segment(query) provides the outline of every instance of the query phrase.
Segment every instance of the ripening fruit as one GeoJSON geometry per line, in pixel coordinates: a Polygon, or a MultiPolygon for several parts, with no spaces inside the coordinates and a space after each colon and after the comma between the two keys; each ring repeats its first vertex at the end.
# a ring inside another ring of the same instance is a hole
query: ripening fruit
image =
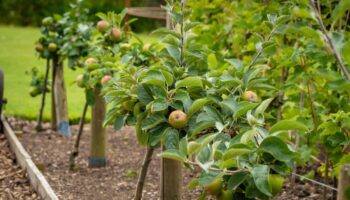
{"type": "Polygon", "coordinates": [[[77,76],[76,81],[77,86],[83,88],[84,87],[83,74],[81,74],[77,76]]]}
{"type": "Polygon", "coordinates": [[[257,94],[255,92],[251,91],[248,91],[244,92],[242,96],[243,100],[253,102],[257,102],[258,100],[257,94]]]}
{"type": "Polygon", "coordinates": [[[97,64],[97,60],[95,58],[89,57],[91,58],[86,59],[84,63],[85,67],[89,70],[90,70],[94,69],[96,64],[97,64]]]}
{"type": "Polygon", "coordinates": [[[42,25],[47,26],[52,24],[53,22],[53,18],[51,17],[45,17],[42,21],[42,25]]]}
{"type": "Polygon", "coordinates": [[[268,179],[269,185],[270,185],[272,190],[272,194],[275,195],[281,191],[283,186],[284,180],[284,179],[281,175],[277,174],[269,174],[269,178],[268,179]]]}
{"type": "Polygon", "coordinates": [[[131,100],[123,102],[123,104],[122,105],[125,110],[132,111],[134,110],[135,104],[136,102],[134,100],[131,100]]]}
{"type": "Polygon", "coordinates": [[[122,50],[129,50],[131,47],[132,46],[128,43],[122,43],[120,46],[122,50]]]}
{"type": "Polygon", "coordinates": [[[121,34],[122,34],[120,30],[121,29],[115,28],[113,28],[111,32],[110,37],[112,40],[119,40],[121,38],[121,34]]]}
{"type": "Polygon", "coordinates": [[[111,80],[112,80],[112,76],[108,75],[107,75],[103,76],[103,78],[101,80],[101,84],[103,85],[107,83],[111,80]]]}
{"type": "Polygon", "coordinates": [[[110,26],[110,25],[107,21],[103,20],[102,20],[98,22],[97,25],[97,30],[102,33],[106,32],[107,30],[110,26]]]}
{"type": "Polygon", "coordinates": [[[39,52],[42,52],[44,48],[42,44],[39,43],[35,45],[35,50],[39,52]]]}
{"type": "Polygon", "coordinates": [[[148,51],[150,48],[151,44],[149,43],[145,44],[144,43],[143,49],[144,51],[148,51]]]}
{"type": "Polygon", "coordinates": [[[213,195],[219,195],[221,193],[222,189],[223,182],[222,178],[216,178],[214,181],[209,184],[205,186],[204,187],[205,190],[208,194],[213,195]]]}
{"type": "Polygon", "coordinates": [[[229,190],[224,190],[217,196],[217,200],[233,200],[233,192],[229,190]]]}
{"type": "Polygon", "coordinates": [[[30,94],[31,97],[35,97],[41,93],[41,89],[38,87],[34,87],[36,88],[32,88],[29,94],[30,94]]]}
{"type": "Polygon", "coordinates": [[[49,43],[48,48],[49,51],[51,52],[55,52],[57,49],[57,44],[55,43],[49,43]]]}
{"type": "Polygon", "coordinates": [[[171,113],[169,116],[168,121],[171,126],[175,128],[182,128],[186,126],[188,122],[187,114],[180,110],[176,110],[172,112],[171,113]]]}

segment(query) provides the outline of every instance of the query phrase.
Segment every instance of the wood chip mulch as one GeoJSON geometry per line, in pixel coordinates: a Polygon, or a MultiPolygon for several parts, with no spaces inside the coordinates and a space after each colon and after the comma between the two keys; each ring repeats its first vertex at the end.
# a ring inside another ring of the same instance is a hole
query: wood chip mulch
{"type": "Polygon", "coordinates": [[[26,172],[18,165],[16,164],[16,160],[14,155],[9,148],[9,144],[4,134],[0,133],[0,200],[37,200],[41,199],[30,185],[26,172]]]}
{"type": "MultiPolygon", "coordinates": [[[[44,123],[44,131],[38,132],[35,131],[35,122],[22,120],[14,118],[9,118],[8,120],[35,163],[45,176],[60,200],[127,200],[132,199],[136,186],[138,173],[141,166],[144,154],[146,150],[137,144],[133,128],[129,127],[117,132],[108,127],[108,137],[107,142],[108,150],[107,154],[108,164],[105,168],[92,169],[87,166],[87,159],[89,154],[90,138],[90,131],[88,123],[85,127],[81,142],[80,153],[77,162],[79,168],[77,172],[73,173],[68,170],[68,164],[69,156],[75,140],[78,127],[76,125],[72,126],[73,137],[67,138],[59,135],[50,129],[50,124],[44,123]]],[[[323,199],[323,188],[313,183],[298,181],[293,190],[287,179],[282,192],[272,199],[277,200],[314,200],[323,199]]],[[[159,150],[154,152],[147,176],[143,194],[143,200],[155,200],[159,199],[160,167],[159,150]]],[[[193,200],[198,198],[199,194],[199,190],[189,191],[186,186],[196,175],[196,173],[187,169],[184,169],[183,195],[181,200],[193,200]]],[[[327,200],[335,199],[332,191],[326,191],[327,200]]],[[[4,190],[0,188],[0,194],[4,190]]],[[[0,173],[2,168],[0,163],[0,173]]]]}

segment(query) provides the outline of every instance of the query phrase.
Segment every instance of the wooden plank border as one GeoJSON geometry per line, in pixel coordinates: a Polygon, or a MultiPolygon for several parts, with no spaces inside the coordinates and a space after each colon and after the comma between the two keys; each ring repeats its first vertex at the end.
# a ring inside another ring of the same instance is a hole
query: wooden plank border
{"type": "Polygon", "coordinates": [[[15,153],[16,159],[19,165],[24,169],[25,169],[28,175],[31,184],[39,195],[45,200],[58,200],[58,198],[51,187],[50,186],[44,176],[39,170],[34,163],[28,153],[27,153],[22,145],[16,136],[11,127],[8,123],[4,116],[1,116],[1,121],[3,125],[3,127],[4,133],[9,142],[11,150],[15,153]]]}

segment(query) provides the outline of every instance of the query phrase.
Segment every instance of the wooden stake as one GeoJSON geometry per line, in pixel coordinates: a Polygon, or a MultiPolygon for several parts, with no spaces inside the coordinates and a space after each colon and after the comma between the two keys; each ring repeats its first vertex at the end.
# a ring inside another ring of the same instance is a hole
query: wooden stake
{"type": "Polygon", "coordinates": [[[95,103],[92,107],[91,112],[91,135],[92,133],[91,142],[91,148],[89,160],[89,167],[102,167],[106,165],[106,131],[104,127],[103,126],[103,122],[105,117],[106,109],[106,104],[104,98],[100,95],[100,90],[96,89],[94,90],[95,96],[95,103]]]}
{"type": "MultiPolygon", "coordinates": [[[[161,200],[177,200],[181,199],[181,195],[182,191],[181,192],[182,182],[182,162],[175,160],[170,159],[162,158],[161,163],[161,189],[160,187],[161,200]]],[[[170,17],[167,13],[167,28],[172,29],[173,25],[170,17]]],[[[165,150],[164,145],[161,150],[165,150]]]]}
{"type": "Polygon", "coordinates": [[[46,96],[46,91],[48,78],[49,74],[50,66],[50,59],[47,59],[46,68],[45,76],[44,78],[44,82],[42,88],[42,98],[41,105],[38,117],[37,125],[36,126],[36,130],[40,131],[41,129],[42,131],[42,118],[45,104],[46,96]]]}
{"type": "MultiPolygon", "coordinates": [[[[182,188],[182,163],[179,161],[171,159],[162,158],[161,165],[162,170],[161,179],[161,200],[180,200],[181,198],[182,188]]],[[[163,150],[165,150],[164,148],[163,146],[163,150]]]]}
{"type": "Polygon", "coordinates": [[[66,90],[64,81],[63,64],[59,59],[59,55],[54,55],[53,60],[55,70],[56,68],[55,77],[54,87],[55,99],[55,106],[56,118],[57,122],[56,123],[58,130],[59,134],[66,136],[71,136],[71,132],[68,119],[68,108],[67,103],[66,90]]]}
{"type": "Polygon", "coordinates": [[[340,171],[338,182],[338,193],[337,200],[349,200],[349,198],[347,198],[346,193],[349,193],[350,189],[350,174],[349,176],[350,170],[350,164],[349,164],[342,166],[342,167],[340,171]]]}
{"type": "Polygon", "coordinates": [[[55,94],[54,90],[55,84],[56,68],[57,65],[54,62],[56,61],[52,60],[52,75],[51,92],[51,129],[55,131],[57,130],[57,125],[56,127],[57,122],[56,117],[55,98],[55,94]]]}

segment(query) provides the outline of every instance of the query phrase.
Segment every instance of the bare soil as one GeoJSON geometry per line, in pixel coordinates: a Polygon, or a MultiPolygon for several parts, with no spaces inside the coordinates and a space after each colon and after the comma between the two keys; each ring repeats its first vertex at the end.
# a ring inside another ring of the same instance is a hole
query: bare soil
{"type": "MultiPolygon", "coordinates": [[[[69,171],[69,156],[76,138],[76,134],[78,130],[78,126],[72,126],[73,137],[65,137],[61,136],[49,129],[49,124],[44,124],[44,130],[39,132],[35,131],[35,122],[22,120],[13,118],[8,119],[23,144],[40,170],[44,173],[49,183],[60,199],[65,200],[125,200],[132,199],[136,186],[138,173],[141,166],[146,149],[137,144],[134,129],[130,127],[125,128],[120,131],[115,131],[111,128],[107,129],[108,133],[107,146],[108,150],[107,155],[108,162],[106,167],[93,169],[89,168],[87,163],[90,142],[89,125],[85,126],[81,141],[80,152],[77,161],[79,168],[75,173],[69,171]]],[[[283,191],[273,200],[310,200],[323,199],[323,188],[312,183],[298,181],[293,190],[289,182],[285,184],[283,191]]],[[[159,149],[153,154],[153,159],[149,167],[143,194],[143,199],[148,200],[154,200],[159,199],[160,167],[159,149]]],[[[196,173],[184,168],[183,200],[193,200],[198,198],[200,191],[196,190],[190,192],[185,185],[196,176],[196,173]]],[[[332,191],[327,190],[327,199],[332,199],[332,191]]]]}
{"type": "Polygon", "coordinates": [[[9,143],[4,135],[0,133],[0,200],[37,200],[41,199],[30,185],[26,172],[22,170],[20,166],[16,164],[16,160],[14,155],[11,151],[9,147],[9,143]]]}

